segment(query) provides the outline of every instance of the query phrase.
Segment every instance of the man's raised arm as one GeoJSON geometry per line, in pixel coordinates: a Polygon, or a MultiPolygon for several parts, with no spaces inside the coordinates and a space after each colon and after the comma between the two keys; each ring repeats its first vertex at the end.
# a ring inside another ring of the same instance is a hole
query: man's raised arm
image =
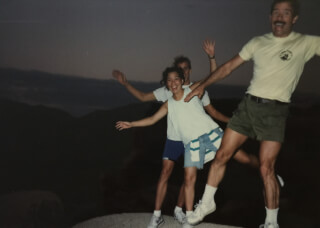
{"type": "Polygon", "coordinates": [[[206,53],[207,54],[210,61],[210,73],[216,70],[217,66],[215,56],[215,41],[212,40],[208,40],[208,39],[203,42],[203,49],[206,53]]]}
{"type": "Polygon", "coordinates": [[[113,77],[121,84],[135,97],[139,100],[143,102],[156,100],[156,98],[153,93],[154,92],[148,92],[146,93],[139,90],[132,86],[127,80],[125,76],[121,71],[117,70],[113,70],[112,73],[113,77]]]}
{"type": "Polygon", "coordinates": [[[189,102],[192,97],[197,96],[201,98],[204,93],[205,88],[214,83],[221,80],[226,77],[234,70],[241,65],[245,61],[238,55],[237,55],[224,64],[217,68],[217,70],[213,72],[206,78],[202,81],[198,87],[194,88],[194,90],[188,94],[184,100],[184,101],[189,102]]]}

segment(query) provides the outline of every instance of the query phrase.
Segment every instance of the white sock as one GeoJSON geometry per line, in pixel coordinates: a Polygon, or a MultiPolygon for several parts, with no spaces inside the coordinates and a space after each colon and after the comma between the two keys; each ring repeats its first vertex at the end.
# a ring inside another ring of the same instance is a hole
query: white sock
{"type": "Polygon", "coordinates": [[[160,217],[161,215],[161,210],[154,210],[154,213],[153,213],[156,217],[160,217]]]}
{"type": "Polygon", "coordinates": [[[186,215],[187,217],[194,211],[186,211],[186,215]]]}
{"type": "Polygon", "coordinates": [[[181,212],[182,210],[182,208],[178,206],[176,206],[174,210],[174,212],[181,212]]]}
{"type": "Polygon", "coordinates": [[[266,206],[266,215],[265,224],[271,223],[272,224],[277,224],[277,217],[279,208],[273,209],[268,209],[266,206]]]}
{"type": "Polygon", "coordinates": [[[214,196],[217,190],[217,188],[209,185],[207,184],[206,184],[204,193],[202,199],[203,202],[214,201],[214,196]]]}

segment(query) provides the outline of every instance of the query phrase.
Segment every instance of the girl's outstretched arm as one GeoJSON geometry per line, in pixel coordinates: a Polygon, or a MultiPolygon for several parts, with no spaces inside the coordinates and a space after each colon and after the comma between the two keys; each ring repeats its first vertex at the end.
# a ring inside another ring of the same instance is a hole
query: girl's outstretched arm
{"type": "Polygon", "coordinates": [[[132,126],[131,122],[123,121],[119,121],[117,122],[116,123],[116,129],[118,129],[120,131],[124,129],[127,129],[132,127],[132,126]]]}
{"type": "Polygon", "coordinates": [[[131,122],[125,121],[118,121],[116,124],[116,128],[121,131],[121,130],[126,129],[133,127],[143,127],[152,125],[158,121],[165,116],[168,112],[168,106],[167,102],[165,102],[156,113],[149,117],[139,120],[131,122]]]}

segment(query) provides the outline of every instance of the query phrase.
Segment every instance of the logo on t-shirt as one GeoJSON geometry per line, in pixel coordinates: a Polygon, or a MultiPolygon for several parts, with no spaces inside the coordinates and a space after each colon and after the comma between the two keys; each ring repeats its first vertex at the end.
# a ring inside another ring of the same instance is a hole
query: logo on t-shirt
{"type": "Polygon", "coordinates": [[[280,59],[284,61],[288,61],[292,58],[292,54],[293,55],[291,51],[287,50],[283,51],[280,53],[280,59]]]}

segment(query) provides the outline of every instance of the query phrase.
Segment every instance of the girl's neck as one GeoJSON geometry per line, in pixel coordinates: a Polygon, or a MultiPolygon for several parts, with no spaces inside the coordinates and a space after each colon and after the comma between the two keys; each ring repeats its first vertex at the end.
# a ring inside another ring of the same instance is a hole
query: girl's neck
{"type": "Polygon", "coordinates": [[[174,100],[178,101],[182,99],[184,94],[184,90],[182,87],[182,89],[177,92],[178,93],[173,94],[173,96],[174,100]]]}

